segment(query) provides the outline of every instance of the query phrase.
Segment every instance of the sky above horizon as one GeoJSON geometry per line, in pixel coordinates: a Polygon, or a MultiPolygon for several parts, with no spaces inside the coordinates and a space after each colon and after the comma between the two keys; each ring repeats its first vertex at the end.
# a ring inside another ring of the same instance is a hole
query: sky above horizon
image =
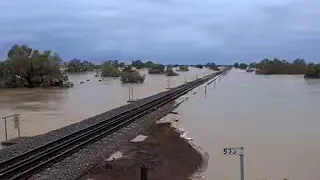
{"type": "Polygon", "coordinates": [[[319,20],[320,14],[320,0],[314,0],[165,0],[45,0],[10,0],[2,0],[0,4],[1,15],[0,20],[0,58],[4,59],[7,52],[13,44],[27,44],[33,48],[42,50],[50,49],[60,54],[63,59],[67,60],[77,58],[98,61],[113,59],[129,61],[133,59],[152,60],[163,63],[180,63],[193,64],[211,62],[215,62],[219,64],[230,64],[236,61],[253,62],[266,57],[271,58],[276,57],[290,60],[296,58],[303,58],[309,61],[320,62],[320,24],[319,20]]]}

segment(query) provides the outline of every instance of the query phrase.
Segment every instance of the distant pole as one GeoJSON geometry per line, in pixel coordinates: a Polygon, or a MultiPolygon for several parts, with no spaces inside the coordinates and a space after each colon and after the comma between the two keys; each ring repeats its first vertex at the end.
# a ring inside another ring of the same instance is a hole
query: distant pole
{"type": "Polygon", "coordinates": [[[5,124],[5,134],[6,142],[8,138],[7,133],[7,124],[6,117],[4,118],[5,124]]]}
{"type": "Polygon", "coordinates": [[[170,78],[168,76],[167,83],[167,88],[170,89],[170,78]]]}
{"type": "MultiPolygon", "coordinates": [[[[241,154],[240,157],[240,166],[241,180],[244,180],[244,154],[241,154]]],[[[243,146],[241,149],[244,150],[243,146]]]]}
{"type": "Polygon", "coordinates": [[[198,78],[198,74],[196,74],[196,81],[198,78]]]}
{"type": "Polygon", "coordinates": [[[202,76],[204,77],[205,76],[203,71],[202,76]]]}
{"type": "Polygon", "coordinates": [[[187,79],[185,75],[184,80],[185,78],[185,84],[187,81],[187,79]]]}
{"type": "Polygon", "coordinates": [[[205,95],[207,95],[207,86],[205,86],[205,95]]]}
{"type": "Polygon", "coordinates": [[[20,139],[20,126],[19,119],[19,115],[17,114],[16,116],[17,120],[16,124],[17,123],[18,136],[20,139]]]}
{"type": "Polygon", "coordinates": [[[133,101],[134,99],[133,87],[131,87],[131,97],[133,101]]]}
{"type": "Polygon", "coordinates": [[[129,102],[131,99],[131,88],[129,86],[129,102]]]}

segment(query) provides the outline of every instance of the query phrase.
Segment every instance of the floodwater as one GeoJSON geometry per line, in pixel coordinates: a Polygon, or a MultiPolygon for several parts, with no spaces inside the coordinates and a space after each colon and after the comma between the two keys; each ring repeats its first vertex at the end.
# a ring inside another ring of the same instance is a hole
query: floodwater
{"type": "Polygon", "coordinates": [[[179,116],[179,125],[188,131],[187,137],[192,137],[195,144],[200,146],[210,156],[205,176],[205,180],[235,180],[240,179],[240,163],[239,156],[229,156],[223,155],[222,148],[243,146],[245,149],[244,164],[246,180],[281,180],[285,178],[292,180],[320,180],[319,170],[320,164],[320,144],[319,140],[320,134],[319,108],[320,96],[320,80],[306,80],[301,76],[286,76],[281,75],[269,76],[256,75],[249,73],[233,70],[215,85],[211,84],[208,88],[206,97],[204,93],[204,87],[200,87],[197,94],[184,103],[178,108],[179,116]]]}
{"type": "MultiPolygon", "coordinates": [[[[45,133],[82,120],[89,117],[102,113],[106,111],[126,104],[128,99],[129,87],[133,86],[134,98],[141,98],[149,96],[161,91],[165,91],[169,83],[171,88],[181,84],[187,79],[187,81],[195,80],[197,75],[200,77],[213,72],[208,69],[202,69],[190,68],[189,72],[179,72],[180,76],[170,77],[163,75],[148,75],[145,69],[140,73],[147,74],[145,83],[132,85],[126,84],[122,84],[119,79],[105,78],[99,83],[99,77],[94,77],[94,73],[90,73],[79,75],[70,75],[69,80],[75,84],[73,88],[67,89],[0,89],[0,117],[2,117],[17,113],[21,114],[20,127],[22,136],[32,136],[45,133]],[[80,84],[81,80],[85,83],[80,84]]],[[[8,129],[8,138],[12,138],[17,136],[17,131],[14,127],[13,122],[10,118],[7,123],[8,129]]],[[[5,140],[4,122],[0,122],[0,140],[5,140]]]]}

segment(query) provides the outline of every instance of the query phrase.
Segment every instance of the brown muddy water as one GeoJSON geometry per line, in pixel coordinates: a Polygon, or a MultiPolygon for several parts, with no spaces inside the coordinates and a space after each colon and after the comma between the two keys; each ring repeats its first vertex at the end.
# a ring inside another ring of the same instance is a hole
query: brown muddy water
{"type": "MultiPolygon", "coordinates": [[[[129,87],[133,86],[134,92],[134,98],[141,98],[149,96],[161,91],[165,91],[169,81],[171,88],[184,83],[185,78],[190,81],[196,79],[196,74],[199,77],[213,72],[208,69],[202,69],[190,68],[189,72],[179,72],[181,76],[169,77],[162,75],[148,75],[146,69],[141,72],[147,75],[146,79],[145,83],[132,85],[126,84],[122,84],[119,79],[105,78],[100,83],[98,77],[94,77],[94,73],[90,73],[79,75],[70,75],[68,79],[76,85],[70,89],[0,89],[0,117],[17,113],[21,114],[21,136],[32,136],[44,133],[74,123],[78,122],[84,119],[123,105],[127,103],[129,87]],[[85,83],[80,84],[81,80],[85,83]],[[86,81],[88,79],[91,81],[86,81]]],[[[17,132],[14,128],[13,123],[10,119],[8,122],[8,137],[11,138],[17,136],[17,132]]],[[[0,140],[5,140],[4,129],[4,122],[0,121],[0,140]]]]}
{"type": "Polygon", "coordinates": [[[240,165],[239,156],[224,156],[221,148],[243,146],[245,150],[244,164],[245,168],[245,180],[281,180],[285,178],[292,180],[320,180],[319,170],[320,164],[320,144],[319,140],[320,134],[319,108],[320,96],[320,80],[306,80],[301,76],[261,76],[233,70],[215,85],[211,84],[208,88],[207,96],[205,96],[203,86],[199,88],[198,93],[176,109],[180,113],[178,125],[185,129],[188,137],[192,137],[195,144],[200,146],[210,156],[207,170],[204,174],[206,180],[235,180],[240,179],[240,165]]]}

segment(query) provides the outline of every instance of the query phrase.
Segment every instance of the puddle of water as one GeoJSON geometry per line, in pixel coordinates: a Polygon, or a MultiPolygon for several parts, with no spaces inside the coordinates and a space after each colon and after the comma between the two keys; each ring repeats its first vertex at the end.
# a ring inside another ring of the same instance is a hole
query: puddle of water
{"type": "Polygon", "coordinates": [[[118,151],[114,153],[107,158],[106,161],[111,161],[122,158],[123,157],[123,153],[119,151],[118,151]]]}
{"type": "Polygon", "coordinates": [[[143,135],[140,135],[136,136],[133,140],[132,138],[131,142],[141,142],[145,141],[145,140],[148,136],[143,135]]]}

